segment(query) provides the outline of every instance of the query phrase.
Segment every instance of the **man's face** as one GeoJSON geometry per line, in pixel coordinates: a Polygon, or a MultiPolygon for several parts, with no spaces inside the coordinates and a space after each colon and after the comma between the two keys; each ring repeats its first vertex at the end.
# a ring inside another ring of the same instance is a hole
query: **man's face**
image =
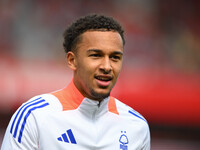
{"type": "Polygon", "coordinates": [[[94,100],[101,100],[109,96],[111,90],[116,82],[122,66],[123,46],[122,38],[118,32],[110,31],[87,31],[81,35],[81,39],[77,45],[76,50],[74,54],[74,83],[79,90],[84,96],[94,100]]]}

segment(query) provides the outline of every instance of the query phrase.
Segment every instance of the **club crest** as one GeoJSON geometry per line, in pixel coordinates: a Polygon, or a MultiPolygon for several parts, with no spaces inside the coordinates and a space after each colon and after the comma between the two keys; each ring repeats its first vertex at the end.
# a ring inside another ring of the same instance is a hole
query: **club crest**
{"type": "Polygon", "coordinates": [[[121,131],[122,134],[121,135],[119,139],[120,145],[120,150],[128,150],[128,142],[129,144],[128,137],[126,135],[126,131],[121,131]]]}

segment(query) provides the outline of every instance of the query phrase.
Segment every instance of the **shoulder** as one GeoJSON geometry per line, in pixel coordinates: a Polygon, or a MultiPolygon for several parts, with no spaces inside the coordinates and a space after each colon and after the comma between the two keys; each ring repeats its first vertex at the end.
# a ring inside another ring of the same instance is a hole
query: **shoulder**
{"type": "Polygon", "coordinates": [[[28,109],[33,111],[36,110],[40,110],[57,111],[62,110],[62,106],[57,98],[51,94],[43,94],[41,95],[35,96],[30,99],[22,104],[20,108],[20,109],[24,108],[22,109],[28,109]]]}
{"type": "MultiPolygon", "coordinates": [[[[51,111],[53,112],[57,111],[62,110],[62,106],[57,99],[57,98],[50,94],[43,94],[34,97],[23,103],[16,111],[13,115],[11,121],[14,123],[11,125],[17,124],[15,125],[19,125],[20,122],[24,122],[24,124],[25,124],[27,120],[31,120],[28,118],[33,118],[30,116],[38,115],[42,116],[40,115],[47,114],[51,111]]],[[[12,126],[11,129],[12,131],[12,126]]]]}
{"type": "Polygon", "coordinates": [[[25,128],[29,128],[29,132],[33,132],[33,136],[36,129],[35,122],[36,122],[42,118],[41,116],[45,116],[56,111],[62,110],[62,107],[58,100],[52,95],[50,94],[42,94],[44,95],[40,95],[36,96],[25,102],[19,107],[13,115],[10,122],[9,127],[9,131],[14,138],[18,137],[18,142],[21,143],[21,139],[23,134],[25,134],[25,128]]]}
{"type": "Polygon", "coordinates": [[[22,119],[26,119],[30,118],[29,116],[37,114],[41,115],[50,113],[51,112],[60,111],[62,110],[62,106],[57,98],[50,94],[44,94],[36,96],[35,96],[30,99],[22,104],[17,110],[13,116],[15,116],[15,120],[17,118],[22,119]]]}
{"type": "Polygon", "coordinates": [[[116,104],[117,110],[120,116],[125,118],[133,122],[136,122],[141,123],[148,126],[147,120],[138,112],[129,106],[115,98],[115,102],[116,104]]]}
{"type": "Polygon", "coordinates": [[[141,138],[143,142],[143,147],[146,149],[150,149],[150,131],[148,123],[146,119],[138,112],[129,106],[125,104],[117,99],[115,99],[116,106],[120,117],[124,119],[122,120],[126,120],[126,124],[127,122],[129,126],[136,131],[137,129],[137,134],[140,134],[140,137],[144,137],[142,138],[141,138]]]}

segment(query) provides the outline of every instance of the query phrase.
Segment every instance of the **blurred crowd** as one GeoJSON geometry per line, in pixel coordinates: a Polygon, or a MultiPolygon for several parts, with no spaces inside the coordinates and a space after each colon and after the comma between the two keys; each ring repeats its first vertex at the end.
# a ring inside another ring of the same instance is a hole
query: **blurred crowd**
{"type": "Polygon", "coordinates": [[[196,0],[175,0],[164,1],[156,0],[103,0],[99,1],[95,0],[57,0],[59,1],[51,0],[0,0],[0,58],[4,58],[0,61],[12,58],[19,59],[36,59],[48,61],[49,60],[53,60],[60,61],[64,56],[64,51],[62,47],[62,34],[68,24],[76,18],[89,13],[101,13],[112,16],[118,20],[124,26],[126,33],[125,62],[126,66],[130,64],[141,67],[147,67],[151,65],[162,68],[165,67],[186,72],[200,72],[200,2],[196,0]]]}

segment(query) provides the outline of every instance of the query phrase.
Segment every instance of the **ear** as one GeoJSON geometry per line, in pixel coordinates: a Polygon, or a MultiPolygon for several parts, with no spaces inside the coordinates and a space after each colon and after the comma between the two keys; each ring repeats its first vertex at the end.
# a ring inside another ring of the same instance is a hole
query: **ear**
{"type": "Polygon", "coordinates": [[[77,64],[76,63],[76,58],[75,54],[71,51],[70,50],[67,54],[67,61],[69,68],[70,68],[75,71],[76,69],[77,64]]]}

